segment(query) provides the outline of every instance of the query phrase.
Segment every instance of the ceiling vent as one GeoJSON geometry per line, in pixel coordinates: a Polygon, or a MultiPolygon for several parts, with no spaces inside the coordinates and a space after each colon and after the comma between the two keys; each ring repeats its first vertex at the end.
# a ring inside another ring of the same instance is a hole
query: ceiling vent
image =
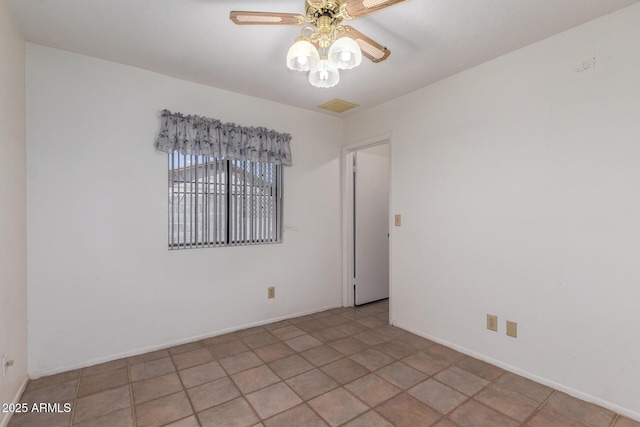
{"type": "Polygon", "coordinates": [[[348,110],[358,106],[358,104],[355,104],[336,98],[328,102],[317,107],[324,109],[335,112],[340,113],[348,110]]]}

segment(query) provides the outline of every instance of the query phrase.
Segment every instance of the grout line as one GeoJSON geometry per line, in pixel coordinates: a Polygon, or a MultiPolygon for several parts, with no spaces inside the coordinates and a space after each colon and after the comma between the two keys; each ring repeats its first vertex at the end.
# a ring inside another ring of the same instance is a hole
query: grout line
{"type": "Polygon", "coordinates": [[[128,383],[131,407],[131,413],[134,427],[137,426],[137,419],[135,409],[134,399],[132,385],[131,370],[131,366],[129,358],[126,358],[128,383]]]}
{"type": "Polygon", "coordinates": [[[69,427],[72,427],[74,420],[76,411],[76,407],[78,402],[78,395],[81,381],[82,377],[82,369],[81,369],[78,376],[78,381],[75,392],[72,406],[71,415],[69,423],[69,427]]]}

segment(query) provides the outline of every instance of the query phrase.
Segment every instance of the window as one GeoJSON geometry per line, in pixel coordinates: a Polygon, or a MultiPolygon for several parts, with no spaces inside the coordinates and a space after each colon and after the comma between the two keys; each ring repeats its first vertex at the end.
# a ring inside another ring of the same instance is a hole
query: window
{"type": "Polygon", "coordinates": [[[176,150],[168,154],[169,192],[168,244],[170,249],[277,243],[282,241],[282,165],[263,162],[243,160],[222,160],[206,156],[181,154],[176,150]]]}

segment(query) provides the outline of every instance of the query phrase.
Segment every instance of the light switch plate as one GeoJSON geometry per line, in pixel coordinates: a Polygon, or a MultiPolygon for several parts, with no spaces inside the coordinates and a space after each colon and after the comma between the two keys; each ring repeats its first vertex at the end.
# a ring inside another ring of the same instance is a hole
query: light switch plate
{"type": "Polygon", "coordinates": [[[395,214],[394,224],[398,227],[401,226],[401,215],[399,214],[395,214]]]}

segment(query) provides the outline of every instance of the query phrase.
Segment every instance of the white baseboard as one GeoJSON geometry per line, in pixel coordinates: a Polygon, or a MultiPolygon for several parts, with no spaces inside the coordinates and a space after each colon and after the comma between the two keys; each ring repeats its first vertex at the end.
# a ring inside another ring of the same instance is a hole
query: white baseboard
{"type": "MultiPolygon", "coordinates": [[[[326,307],[279,317],[229,328],[210,333],[203,334],[160,344],[132,350],[94,359],[79,363],[55,368],[32,372],[29,372],[29,378],[34,379],[95,365],[127,357],[135,356],[146,353],[188,343],[221,335],[240,330],[298,317],[312,314],[336,308],[343,307],[340,305],[334,305],[326,307]]],[[[0,427],[4,427],[1,423],[0,427]]]]}
{"type": "Polygon", "coordinates": [[[628,418],[640,422],[640,413],[628,409],[606,400],[583,392],[545,378],[544,378],[497,360],[450,342],[421,332],[405,326],[399,323],[393,323],[395,326],[420,336],[453,349],[467,355],[481,360],[531,380],[553,388],[584,401],[592,403],[610,410],[628,418]]]}
{"type": "MultiPolygon", "coordinates": [[[[28,376],[23,382],[21,386],[18,390],[12,402],[10,403],[15,404],[19,402],[22,395],[26,387],[29,380],[28,376]]],[[[13,414],[11,413],[4,413],[2,417],[0,419],[0,427],[7,427],[10,421],[13,414]]]]}

